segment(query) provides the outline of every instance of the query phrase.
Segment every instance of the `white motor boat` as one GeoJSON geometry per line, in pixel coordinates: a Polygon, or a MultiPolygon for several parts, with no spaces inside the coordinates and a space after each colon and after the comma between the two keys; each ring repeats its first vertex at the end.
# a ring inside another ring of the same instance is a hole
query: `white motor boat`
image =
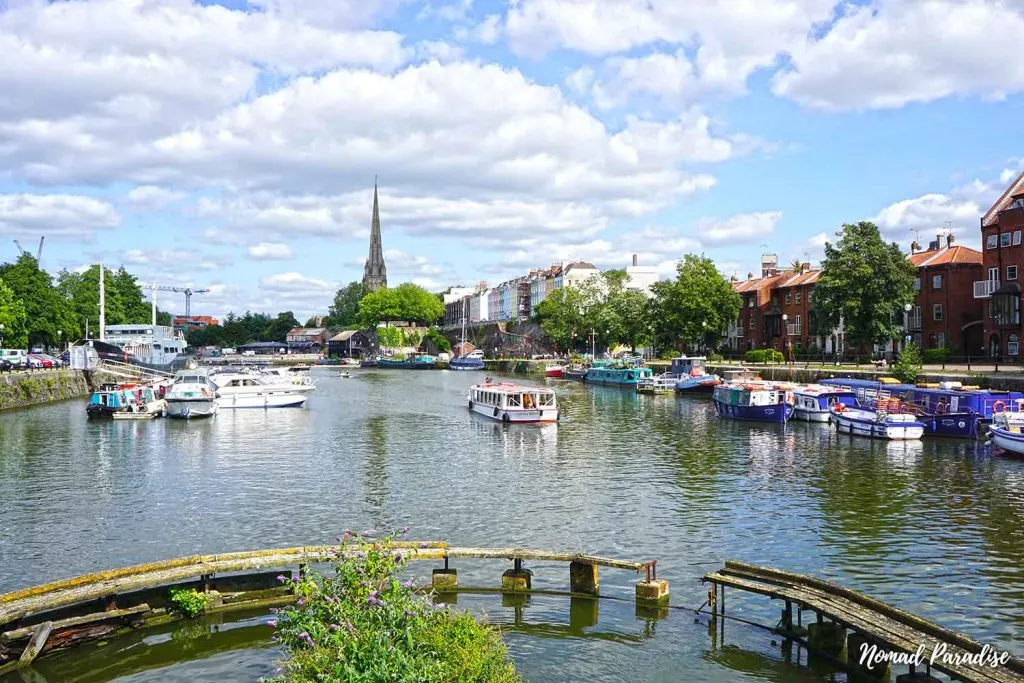
{"type": "Polygon", "coordinates": [[[831,418],[839,433],[894,440],[920,439],[923,435],[925,427],[924,423],[918,421],[915,415],[908,413],[890,413],[883,409],[871,409],[860,407],[849,407],[841,403],[835,403],[830,408],[831,418]]]}
{"type": "Polygon", "coordinates": [[[468,402],[469,409],[484,416],[506,423],[541,422],[554,422],[558,420],[559,410],[555,394],[551,389],[523,386],[507,383],[494,383],[488,377],[485,383],[474,385],[469,389],[468,402]]]}
{"type": "Polygon", "coordinates": [[[273,385],[281,389],[287,389],[294,392],[309,392],[316,389],[308,368],[303,366],[298,366],[286,369],[278,367],[261,368],[258,373],[266,380],[267,385],[273,385]]]}
{"type": "Polygon", "coordinates": [[[202,368],[179,370],[165,395],[168,417],[191,418],[208,417],[214,415],[219,408],[216,385],[211,381],[208,371],[202,368]]]}
{"type": "Polygon", "coordinates": [[[836,404],[841,404],[847,407],[858,407],[857,396],[853,391],[839,387],[813,384],[811,385],[799,386],[792,390],[795,398],[794,409],[794,418],[810,422],[828,422],[831,418],[831,407],[836,404]]]}
{"type": "Polygon", "coordinates": [[[1024,457],[1024,434],[1021,429],[1024,425],[1024,413],[1016,411],[1012,412],[1005,411],[994,414],[988,430],[988,438],[986,443],[1000,448],[1004,453],[1017,457],[1024,457]]]}
{"type": "Polygon", "coordinates": [[[304,405],[307,399],[303,389],[298,386],[274,382],[261,374],[228,372],[215,374],[211,378],[215,385],[220,405],[222,409],[275,408],[300,407],[304,405]]]}

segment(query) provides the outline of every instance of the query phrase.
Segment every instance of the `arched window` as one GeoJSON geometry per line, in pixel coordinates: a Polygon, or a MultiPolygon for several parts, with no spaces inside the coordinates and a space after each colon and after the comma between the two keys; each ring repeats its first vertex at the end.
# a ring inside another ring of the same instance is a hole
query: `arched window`
{"type": "Polygon", "coordinates": [[[936,336],[934,333],[928,335],[928,348],[936,348],[936,336]]]}

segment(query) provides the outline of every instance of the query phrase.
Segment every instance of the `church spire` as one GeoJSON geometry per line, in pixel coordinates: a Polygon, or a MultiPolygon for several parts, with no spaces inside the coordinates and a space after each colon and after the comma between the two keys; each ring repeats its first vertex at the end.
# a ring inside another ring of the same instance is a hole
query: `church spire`
{"type": "Polygon", "coordinates": [[[377,179],[375,175],[369,253],[365,264],[362,284],[367,291],[371,292],[387,286],[386,271],[382,248],[378,202],[377,179]]]}

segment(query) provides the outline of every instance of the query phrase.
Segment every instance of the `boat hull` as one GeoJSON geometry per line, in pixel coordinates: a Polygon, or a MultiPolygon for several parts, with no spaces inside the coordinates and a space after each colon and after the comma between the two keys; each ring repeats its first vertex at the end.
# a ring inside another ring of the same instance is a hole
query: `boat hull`
{"type": "Polygon", "coordinates": [[[555,378],[560,379],[564,378],[564,368],[560,366],[553,367],[549,367],[545,369],[545,376],[549,378],[555,378]]]}
{"type": "Polygon", "coordinates": [[[941,436],[959,438],[975,438],[979,437],[978,428],[980,416],[976,413],[948,413],[934,415],[920,416],[916,419],[925,424],[925,434],[932,436],[941,436]]]}
{"type": "Polygon", "coordinates": [[[829,411],[808,409],[807,408],[795,407],[793,414],[794,419],[810,422],[826,423],[830,421],[831,414],[829,411]]]}
{"type": "Polygon", "coordinates": [[[223,395],[218,399],[219,409],[260,409],[283,408],[302,407],[306,402],[307,398],[304,394],[294,393],[273,393],[269,394],[245,395],[223,395]]]}
{"type": "Polygon", "coordinates": [[[420,370],[431,369],[436,369],[436,365],[432,362],[427,363],[421,362],[420,363],[403,361],[397,361],[384,359],[380,359],[377,362],[377,368],[398,369],[416,369],[420,370]]]}
{"type": "Polygon", "coordinates": [[[570,380],[583,381],[585,378],[586,370],[563,370],[563,378],[570,380]]]}
{"type": "Polygon", "coordinates": [[[784,423],[792,417],[793,406],[787,403],[783,403],[760,406],[746,406],[729,404],[718,400],[714,400],[715,407],[719,415],[724,418],[737,420],[784,423]]]}
{"type": "Polygon", "coordinates": [[[894,423],[856,417],[850,415],[833,413],[832,418],[838,432],[851,435],[890,440],[918,440],[924,435],[924,424],[916,422],[904,423],[894,423]]]}
{"type": "Polygon", "coordinates": [[[483,404],[475,404],[470,402],[469,409],[473,412],[496,421],[506,423],[549,423],[558,421],[558,408],[527,410],[506,410],[483,404]]]}
{"type": "Polygon", "coordinates": [[[455,358],[450,361],[450,369],[458,371],[477,371],[484,370],[485,366],[484,361],[478,358],[455,358]]]}
{"type": "Polygon", "coordinates": [[[679,381],[675,387],[675,392],[680,393],[712,394],[715,387],[723,382],[717,375],[706,375],[693,378],[687,378],[679,381]]]}
{"type": "Polygon", "coordinates": [[[1007,429],[1003,427],[992,425],[989,430],[990,443],[1008,453],[1018,457],[1024,457],[1024,434],[1011,432],[1007,429]]]}
{"type": "Polygon", "coordinates": [[[217,412],[219,405],[217,400],[208,398],[196,399],[172,399],[167,399],[167,415],[174,418],[187,419],[209,417],[213,415],[217,412]]]}

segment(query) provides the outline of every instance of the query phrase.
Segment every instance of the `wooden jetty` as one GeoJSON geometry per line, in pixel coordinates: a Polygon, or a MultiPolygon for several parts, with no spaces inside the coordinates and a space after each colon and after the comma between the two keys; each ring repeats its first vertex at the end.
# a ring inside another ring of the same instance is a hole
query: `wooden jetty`
{"type": "Polygon", "coordinates": [[[940,671],[955,680],[985,683],[1024,683],[1024,661],[1004,652],[1004,663],[993,666],[990,658],[984,663],[976,662],[987,653],[993,657],[1001,654],[989,646],[865,595],[822,579],[763,567],[743,562],[727,561],[723,569],[703,576],[702,582],[711,584],[707,600],[713,614],[725,615],[725,587],[765,596],[785,602],[776,631],[781,635],[805,642],[808,648],[832,656],[849,667],[877,679],[889,679],[891,667],[882,662],[869,669],[859,663],[862,650],[876,644],[878,649],[912,654],[925,647],[923,672],[910,663],[910,673],[897,676],[897,683],[939,681],[931,675],[931,668],[940,671]],[[813,620],[805,627],[801,616],[805,610],[813,613],[813,620]],[[946,655],[930,662],[935,647],[946,655]]]}
{"type": "MultiPolygon", "coordinates": [[[[126,630],[164,623],[176,619],[169,598],[170,588],[190,588],[207,593],[207,613],[220,612],[286,604],[294,599],[289,588],[281,586],[278,569],[297,566],[301,576],[311,564],[330,562],[347,553],[355,553],[373,542],[340,545],[306,546],[278,549],[191,556],[93,573],[0,595],[0,672],[30,664],[37,656],[84,642],[107,638],[126,630]]],[[[646,575],[635,585],[637,605],[665,606],[669,599],[668,582],[656,578],[656,561],[635,562],[574,553],[518,548],[454,548],[443,542],[392,541],[391,546],[411,560],[442,560],[445,566],[433,570],[432,586],[437,592],[458,591],[457,570],[449,564],[453,558],[506,559],[514,563],[501,577],[500,590],[507,593],[528,592],[532,589],[532,571],[524,567],[524,562],[569,562],[570,594],[599,595],[599,567],[629,570],[646,575]]]]}

